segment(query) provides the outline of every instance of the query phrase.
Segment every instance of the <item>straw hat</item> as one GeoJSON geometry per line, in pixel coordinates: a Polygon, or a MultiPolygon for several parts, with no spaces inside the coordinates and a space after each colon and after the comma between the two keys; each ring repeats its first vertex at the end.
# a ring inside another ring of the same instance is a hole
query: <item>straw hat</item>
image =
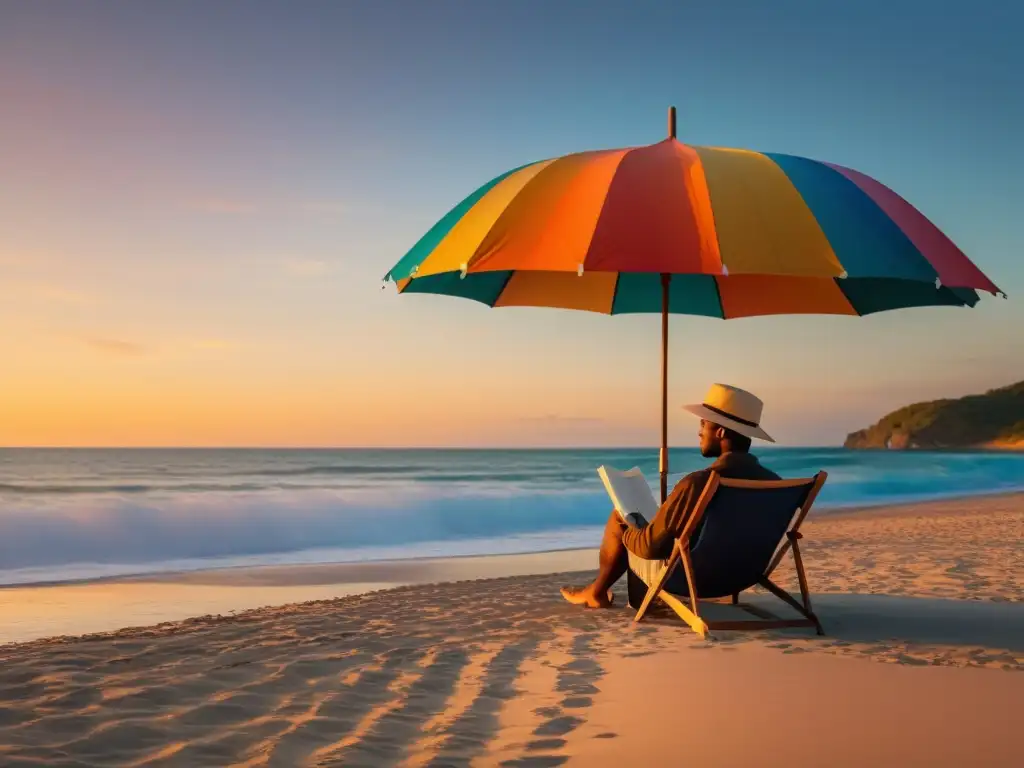
{"type": "Polygon", "coordinates": [[[702,404],[683,405],[685,410],[703,419],[749,437],[775,442],[759,425],[763,407],[762,401],[750,392],[732,386],[716,383],[711,386],[702,404]]]}

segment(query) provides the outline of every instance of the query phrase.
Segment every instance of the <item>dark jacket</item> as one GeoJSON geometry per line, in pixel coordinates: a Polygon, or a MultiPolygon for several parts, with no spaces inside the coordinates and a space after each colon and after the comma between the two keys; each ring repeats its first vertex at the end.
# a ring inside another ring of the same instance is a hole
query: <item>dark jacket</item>
{"type": "Polygon", "coordinates": [[[703,491],[712,472],[717,472],[721,477],[754,480],[776,480],[780,477],[759,463],[756,457],[749,453],[731,452],[722,455],[710,467],[690,473],[681,479],[650,523],[636,527],[627,527],[621,540],[628,551],[643,559],[656,560],[670,558],[674,542],[681,534],[703,491]]]}

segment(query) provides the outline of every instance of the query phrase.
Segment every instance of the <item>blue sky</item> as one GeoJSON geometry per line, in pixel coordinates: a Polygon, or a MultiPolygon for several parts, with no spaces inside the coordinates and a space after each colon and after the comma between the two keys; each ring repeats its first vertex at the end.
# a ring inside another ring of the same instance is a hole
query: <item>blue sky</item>
{"type": "MultiPolygon", "coordinates": [[[[728,380],[766,399],[766,425],[786,443],[832,443],[903,402],[980,390],[1024,378],[1024,225],[1021,221],[1024,118],[1024,13],[1009,4],[840,3],[714,3],[226,2],[0,2],[0,320],[10,330],[0,342],[11,369],[0,381],[0,444],[653,444],[657,438],[658,320],[653,316],[611,318],[551,310],[490,310],[453,299],[379,292],[379,279],[438,217],[487,179],[523,163],[578,150],[644,144],[664,138],[667,105],[679,108],[679,138],[685,142],[799,154],[857,168],[895,189],[939,225],[1011,298],[986,300],[975,310],[921,309],[864,318],[759,318],[724,322],[683,316],[672,320],[672,401],[698,399],[710,381],[728,380]]],[[[674,442],[693,442],[692,423],[673,415],[674,442]]]]}

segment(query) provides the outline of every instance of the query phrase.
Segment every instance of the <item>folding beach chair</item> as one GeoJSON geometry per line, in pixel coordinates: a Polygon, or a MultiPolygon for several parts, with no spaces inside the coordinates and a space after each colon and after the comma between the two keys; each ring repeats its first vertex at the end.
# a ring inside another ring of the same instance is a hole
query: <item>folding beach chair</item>
{"type": "Polygon", "coordinates": [[[802,537],[799,530],[828,474],[822,471],[810,479],[755,481],[724,478],[713,472],[693,513],[675,544],[667,566],[654,584],[646,585],[631,571],[627,574],[630,605],[640,607],[633,621],[640,621],[656,596],[677,613],[692,629],[703,637],[711,630],[737,630],[791,627],[814,627],[819,635],[825,633],[812,609],[799,543],[802,537]],[[758,584],[800,613],[803,618],[783,619],[763,609],[739,602],[739,594],[758,584]],[[699,610],[699,601],[730,597],[733,604],[759,618],[752,620],[705,621],[699,610]],[[790,549],[793,555],[802,599],[798,600],[770,580],[771,575],[790,549]],[[688,592],[689,608],[682,601],[688,592]]]}

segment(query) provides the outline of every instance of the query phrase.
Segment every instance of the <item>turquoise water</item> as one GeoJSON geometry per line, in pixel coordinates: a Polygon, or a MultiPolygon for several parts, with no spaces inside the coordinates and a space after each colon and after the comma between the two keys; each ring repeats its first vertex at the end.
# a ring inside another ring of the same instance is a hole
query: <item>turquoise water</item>
{"type": "MultiPolygon", "coordinates": [[[[623,470],[639,465],[654,487],[657,482],[657,455],[654,449],[526,450],[130,450],[0,449],[0,584],[72,580],[107,575],[278,563],[338,562],[443,555],[518,552],[596,545],[610,506],[595,469],[603,463],[623,470]]],[[[806,476],[824,468],[830,476],[816,507],[820,515],[837,508],[1024,489],[1024,453],[911,453],[779,448],[762,451],[762,461],[784,477],[806,476]]],[[[707,463],[695,450],[671,451],[672,480],[707,463]]]]}

